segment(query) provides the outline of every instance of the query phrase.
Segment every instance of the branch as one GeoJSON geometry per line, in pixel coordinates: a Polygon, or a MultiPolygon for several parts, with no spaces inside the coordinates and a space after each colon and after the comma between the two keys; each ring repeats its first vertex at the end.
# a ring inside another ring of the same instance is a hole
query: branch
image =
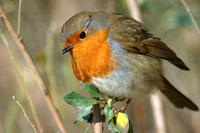
{"type": "Polygon", "coordinates": [[[33,61],[33,60],[26,49],[24,44],[17,33],[16,33],[11,25],[2,9],[1,4],[0,6],[0,15],[2,20],[10,33],[17,45],[22,54],[25,59],[27,63],[27,64],[32,72],[40,88],[40,89],[43,93],[46,101],[51,111],[53,116],[56,121],[57,124],[59,128],[62,132],[62,133],[66,133],[66,131],[64,127],[63,123],[54,106],[51,98],[50,97],[49,93],[43,79],[42,78],[33,61]]]}
{"type": "Polygon", "coordinates": [[[20,31],[21,27],[20,29],[21,19],[21,10],[22,0],[19,0],[19,4],[18,13],[18,30],[17,31],[18,35],[20,35],[20,31]]]}
{"type": "Polygon", "coordinates": [[[101,116],[102,118],[101,114],[100,103],[96,103],[98,104],[94,104],[93,107],[93,114],[94,128],[94,133],[102,133],[103,125],[102,120],[101,116]]]}
{"type": "Polygon", "coordinates": [[[32,123],[26,113],[26,112],[23,107],[15,97],[14,95],[13,98],[18,105],[22,110],[24,114],[24,116],[27,120],[33,129],[35,133],[37,133],[37,131],[34,124],[32,123]]]}
{"type": "Polygon", "coordinates": [[[23,87],[25,90],[28,102],[29,105],[35,121],[38,127],[38,130],[42,133],[43,133],[43,129],[38,118],[38,116],[35,109],[32,99],[32,98],[29,91],[28,87],[25,81],[25,79],[16,60],[12,51],[9,46],[9,44],[7,40],[3,34],[1,30],[0,31],[0,36],[2,39],[8,50],[10,58],[16,70],[21,82],[23,87]]]}
{"type": "MultiPolygon", "coordinates": [[[[156,133],[166,133],[166,130],[164,118],[162,109],[162,105],[159,95],[152,95],[150,99],[150,101],[152,108],[154,118],[156,127],[156,133]]],[[[126,0],[131,16],[137,20],[141,22],[142,22],[142,19],[141,14],[139,8],[139,7],[136,0],[126,0]]]]}

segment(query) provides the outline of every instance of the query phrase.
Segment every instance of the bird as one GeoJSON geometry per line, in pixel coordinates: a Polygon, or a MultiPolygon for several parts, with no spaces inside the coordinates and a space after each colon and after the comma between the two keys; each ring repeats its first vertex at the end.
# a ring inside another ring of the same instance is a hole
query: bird
{"type": "Polygon", "coordinates": [[[167,46],[160,38],[150,33],[146,27],[142,23],[127,15],[117,13],[103,12],[104,11],[91,12],[83,11],[76,14],[66,21],[62,27],[60,34],[61,41],[64,48],[61,52],[61,55],[70,52],[73,71],[77,78],[84,84],[91,84],[98,88],[100,92],[111,97],[124,98],[130,99],[143,97],[149,95],[158,90],[162,92],[177,108],[187,108],[193,111],[198,111],[199,109],[197,105],[175,88],[164,76],[162,63],[164,59],[182,70],[189,70],[185,63],[176,55],[174,51],[167,46]]]}

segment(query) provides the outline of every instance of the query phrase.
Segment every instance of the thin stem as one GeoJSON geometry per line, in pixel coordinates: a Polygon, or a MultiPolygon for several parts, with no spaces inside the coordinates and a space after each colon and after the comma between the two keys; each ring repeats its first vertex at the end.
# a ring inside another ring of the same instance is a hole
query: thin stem
{"type": "Polygon", "coordinates": [[[183,5],[185,8],[193,23],[198,33],[200,34],[200,29],[197,24],[194,18],[194,17],[191,12],[186,2],[184,1],[186,0],[180,0],[183,5]]]}
{"type": "Polygon", "coordinates": [[[9,46],[9,44],[7,40],[0,30],[0,36],[2,39],[8,50],[10,57],[11,61],[12,61],[14,66],[16,69],[18,75],[22,83],[23,87],[25,90],[28,102],[30,107],[35,121],[37,125],[40,132],[42,133],[44,131],[42,127],[38,118],[38,116],[35,109],[30,93],[24,77],[16,60],[12,51],[9,46]]]}
{"type": "Polygon", "coordinates": [[[18,30],[17,31],[18,35],[20,35],[20,31],[21,27],[20,29],[21,19],[21,8],[22,0],[19,0],[19,4],[18,15],[18,30]]]}
{"type": "Polygon", "coordinates": [[[33,61],[33,60],[26,49],[24,44],[18,35],[14,30],[7,18],[4,12],[3,11],[1,5],[0,7],[0,15],[2,20],[10,33],[17,45],[22,54],[25,59],[27,63],[27,64],[32,72],[40,88],[40,89],[44,95],[46,101],[58,126],[62,133],[66,133],[66,131],[64,127],[63,123],[60,117],[53,104],[52,100],[49,95],[47,87],[43,80],[41,75],[40,74],[33,61]]]}
{"type": "Polygon", "coordinates": [[[24,114],[25,117],[33,129],[35,133],[37,133],[37,131],[34,124],[32,123],[26,113],[26,112],[23,107],[18,101],[15,97],[14,95],[13,98],[22,110],[24,114]]]}

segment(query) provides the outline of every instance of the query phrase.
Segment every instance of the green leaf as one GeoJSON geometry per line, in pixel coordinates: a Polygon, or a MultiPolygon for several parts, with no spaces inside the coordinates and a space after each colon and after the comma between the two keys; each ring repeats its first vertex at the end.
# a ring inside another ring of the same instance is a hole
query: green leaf
{"type": "Polygon", "coordinates": [[[79,109],[78,112],[77,117],[76,115],[76,120],[81,121],[88,120],[90,118],[92,106],[93,105],[86,107],[82,109],[79,109]]]}
{"type": "Polygon", "coordinates": [[[114,114],[114,112],[112,108],[111,107],[112,99],[109,99],[107,102],[107,104],[105,108],[104,109],[104,113],[106,117],[108,126],[108,129],[113,133],[119,132],[116,127],[115,124],[115,118],[114,118],[109,122],[108,122],[110,119],[114,114]]]}
{"type": "Polygon", "coordinates": [[[130,120],[129,121],[129,128],[128,133],[133,133],[133,126],[130,120]]]}
{"type": "Polygon", "coordinates": [[[104,113],[106,117],[107,121],[112,117],[114,113],[113,112],[113,108],[112,110],[111,105],[112,99],[109,99],[107,102],[107,104],[105,108],[104,109],[104,113]]]}
{"type": "Polygon", "coordinates": [[[119,133],[121,132],[117,129],[116,124],[116,118],[115,117],[110,121],[112,122],[108,123],[108,127],[110,127],[107,129],[113,128],[111,130],[113,131],[111,132],[117,133],[115,132],[119,133]]]}
{"type": "Polygon", "coordinates": [[[89,84],[81,86],[81,89],[90,93],[92,97],[97,98],[102,96],[98,91],[98,90],[94,85],[90,85],[89,84]]]}
{"type": "Polygon", "coordinates": [[[86,107],[90,106],[97,103],[100,103],[100,101],[88,98],[81,95],[73,91],[67,94],[67,95],[63,97],[64,101],[67,102],[67,103],[75,108],[82,109],[86,107]]]}

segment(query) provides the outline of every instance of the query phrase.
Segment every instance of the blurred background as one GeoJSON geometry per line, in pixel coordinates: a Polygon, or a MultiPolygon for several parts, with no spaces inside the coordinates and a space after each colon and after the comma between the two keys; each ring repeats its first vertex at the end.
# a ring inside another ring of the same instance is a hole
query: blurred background
{"type": "MultiPolygon", "coordinates": [[[[81,122],[73,123],[76,117],[77,111],[71,106],[64,102],[63,96],[73,90],[85,96],[90,96],[79,89],[80,85],[74,74],[71,65],[70,54],[60,55],[62,48],[59,35],[61,28],[65,21],[69,19],[72,15],[81,11],[102,11],[117,12],[129,14],[126,1],[124,0],[48,0],[23,0],[21,11],[21,35],[26,46],[29,52],[33,58],[43,77],[48,87],[55,106],[59,112],[64,123],[64,125],[68,133],[86,132],[87,126],[87,122],[81,122]]],[[[189,67],[191,71],[183,71],[164,61],[165,74],[167,78],[174,86],[193,101],[200,107],[200,36],[180,0],[138,0],[143,20],[146,27],[154,34],[161,38],[170,48],[174,50],[177,54],[189,67]]],[[[25,118],[23,113],[12,97],[14,95],[24,107],[32,122],[35,123],[27,101],[27,96],[11,60],[7,49],[0,38],[0,133],[31,133],[33,130],[25,118]]],[[[9,41],[10,46],[22,71],[29,88],[41,124],[45,133],[58,133],[59,131],[54,119],[38,86],[22,55],[16,46],[13,39],[0,19],[0,29],[9,41]]],[[[174,107],[166,98],[161,95],[162,99],[164,116],[166,125],[166,129],[168,133],[200,133],[200,113],[190,111],[186,109],[181,110],[174,107]]],[[[128,108],[127,112],[133,124],[135,133],[154,133],[155,131],[151,107],[148,98],[134,100],[128,108]]],[[[1,5],[13,27],[17,30],[17,24],[18,0],[0,0],[1,5]]],[[[187,3],[198,25],[200,26],[200,0],[186,0],[187,3]]],[[[104,126],[104,132],[109,132],[104,126]]]]}

